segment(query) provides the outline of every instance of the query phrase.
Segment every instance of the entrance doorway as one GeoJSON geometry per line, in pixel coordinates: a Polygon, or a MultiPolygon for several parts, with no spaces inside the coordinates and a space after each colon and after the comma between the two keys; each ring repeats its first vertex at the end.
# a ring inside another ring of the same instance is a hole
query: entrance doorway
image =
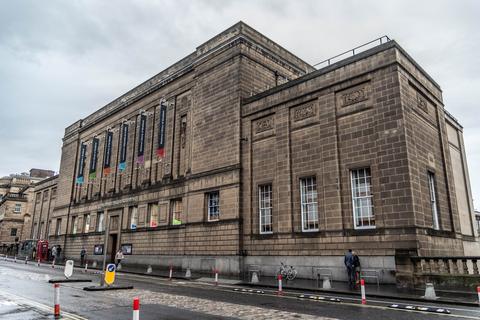
{"type": "Polygon", "coordinates": [[[107,252],[110,256],[110,263],[115,263],[115,259],[117,244],[117,234],[110,234],[110,237],[108,245],[108,250],[107,252]]]}

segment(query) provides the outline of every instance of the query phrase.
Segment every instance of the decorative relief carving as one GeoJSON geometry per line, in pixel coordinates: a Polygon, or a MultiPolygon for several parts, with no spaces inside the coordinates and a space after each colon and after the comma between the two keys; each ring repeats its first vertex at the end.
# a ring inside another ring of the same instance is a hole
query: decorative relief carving
{"type": "Polygon", "coordinates": [[[268,117],[270,118],[266,118],[258,120],[255,123],[255,132],[256,134],[273,129],[273,117],[268,117]]]}
{"type": "Polygon", "coordinates": [[[343,106],[346,106],[360,102],[368,99],[367,90],[366,86],[363,86],[347,93],[343,94],[341,98],[343,103],[343,106]]]}
{"type": "Polygon", "coordinates": [[[417,106],[422,110],[427,113],[428,113],[428,107],[426,99],[420,94],[417,91],[417,106]]]}
{"type": "Polygon", "coordinates": [[[308,105],[297,107],[294,111],[293,115],[294,121],[298,121],[315,116],[316,114],[316,109],[314,105],[315,104],[308,104],[308,105]]]}

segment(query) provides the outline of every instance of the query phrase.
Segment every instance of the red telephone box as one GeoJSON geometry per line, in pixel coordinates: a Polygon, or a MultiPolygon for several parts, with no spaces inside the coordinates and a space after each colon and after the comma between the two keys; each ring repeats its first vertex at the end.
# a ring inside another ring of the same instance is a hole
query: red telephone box
{"type": "Polygon", "coordinates": [[[36,260],[40,259],[42,261],[47,261],[48,259],[48,240],[39,240],[37,243],[37,253],[36,260]]]}

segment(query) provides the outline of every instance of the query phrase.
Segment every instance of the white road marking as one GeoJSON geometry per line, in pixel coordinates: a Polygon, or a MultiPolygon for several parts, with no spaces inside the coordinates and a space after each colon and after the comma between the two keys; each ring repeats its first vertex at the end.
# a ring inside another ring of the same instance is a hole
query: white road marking
{"type": "MultiPolygon", "coordinates": [[[[54,314],[53,313],[53,308],[54,307],[43,304],[27,298],[25,297],[19,296],[15,294],[3,292],[1,292],[0,295],[1,296],[8,299],[9,298],[15,301],[16,302],[36,308],[45,312],[54,314]]],[[[61,311],[62,319],[75,320],[88,320],[88,319],[65,311],[61,311]]]]}

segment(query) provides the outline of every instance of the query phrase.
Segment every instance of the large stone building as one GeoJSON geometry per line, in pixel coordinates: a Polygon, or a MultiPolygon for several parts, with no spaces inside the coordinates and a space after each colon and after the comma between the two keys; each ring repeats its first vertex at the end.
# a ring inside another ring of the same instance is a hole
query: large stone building
{"type": "Polygon", "coordinates": [[[125,265],[190,267],[196,270],[220,269],[224,273],[239,274],[252,264],[261,265],[265,273],[274,274],[281,261],[295,266],[302,277],[311,277],[314,267],[329,266],[338,280],[344,277],[342,254],[350,247],[359,252],[364,266],[378,270],[384,282],[392,282],[402,274],[405,257],[413,255],[463,255],[479,253],[461,126],[444,109],[440,87],[395,41],[389,41],[317,70],[260,33],[240,22],[201,45],[191,54],[65,130],[57,195],[50,217],[50,244],[63,244],[67,256],[76,258],[84,246],[91,258],[101,260],[104,247],[110,259],[119,246],[128,252],[125,265]]]}
{"type": "Polygon", "coordinates": [[[7,247],[11,246],[30,237],[30,224],[32,212],[31,203],[34,185],[49,176],[53,175],[53,171],[38,169],[31,169],[30,173],[14,174],[0,178],[0,243],[1,251],[5,251],[7,247]]]}

